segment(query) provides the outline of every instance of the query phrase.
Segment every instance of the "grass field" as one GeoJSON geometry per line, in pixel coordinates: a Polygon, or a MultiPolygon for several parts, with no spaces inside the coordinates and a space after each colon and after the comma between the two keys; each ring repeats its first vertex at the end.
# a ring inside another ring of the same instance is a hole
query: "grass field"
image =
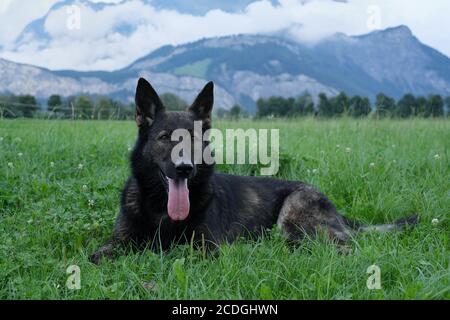
{"type": "MultiPolygon", "coordinates": [[[[287,246],[275,230],[256,242],[240,241],[230,246],[223,246],[218,258],[203,257],[202,253],[187,247],[177,247],[169,253],[142,252],[124,255],[114,262],[105,261],[99,268],[89,263],[87,257],[110,236],[119,204],[119,192],[129,174],[127,156],[137,134],[133,122],[112,122],[0,121],[0,299],[344,299],[450,299],[450,293],[450,167],[450,122],[444,120],[376,121],[336,120],[324,121],[307,119],[286,121],[267,121],[215,122],[218,128],[280,128],[281,163],[280,178],[301,180],[313,184],[329,196],[344,215],[369,223],[384,223],[412,213],[420,214],[420,225],[415,229],[400,233],[358,235],[351,244],[353,254],[340,255],[333,245],[322,239],[305,241],[295,249],[287,246]],[[75,264],[81,269],[81,290],[66,289],[67,268],[75,264]],[[368,267],[374,264],[381,268],[381,290],[369,290],[366,285],[368,267]]],[[[219,170],[243,174],[256,171],[250,166],[223,166],[219,170]]]]}

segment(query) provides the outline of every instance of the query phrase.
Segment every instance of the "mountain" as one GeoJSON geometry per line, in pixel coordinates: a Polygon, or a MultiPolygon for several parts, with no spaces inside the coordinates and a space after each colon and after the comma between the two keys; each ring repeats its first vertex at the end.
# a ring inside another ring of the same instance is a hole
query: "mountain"
{"type": "Polygon", "coordinates": [[[358,94],[374,98],[380,91],[397,98],[408,92],[418,95],[437,93],[450,96],[450,58],[421,43],[406,26],[400,27],[377,31],[361,36],[347,36],[343,34],[336,34],[313,46],[309,46],[275,36],[255,35],[243,35],[204,39],[196,42],[178,46],[165,46],[136,61],[124,69],[111,72],[100,72],[52,71],[41,68],[0,60],[0,91],[18,94],[29,93],[43,98],[55,93],[66,95],[81,93],[106,95],[123,100],[132,100],[137,79],[140,75],[148,78],[159,92],[174,92],[190,102],[207,79],[217,82],[216,107],[229,108],[236,103],[241,103],[249,112],[254,112],[256,99],[273,95],[296,96],[307,91],[316,97],[321,91],[332,96],[343,90],[351,95],[358,94]]]}
{"type": "MultiPolygon", "coordinates": [[[[182,76],[182,77],[161,73],[149,73],[144,71],[138,74],[123,76],[125,75],[116,76],[120,73],[108,72],[88,72],[84,73],[71,71],[51,71],[43,68],[11,62],[0,58],[0,93],[13,94],[17,95],[30,94],[42,99],[46,99],[53,94],[57,94],[68,97],[67,96],[79,94],[98,95],[104,95],[116,99],[129,102],[133,101],[138,76],[143,76],[151,80],[152,83],[160,93],[169,92],[175,93],[187,101],[192,101],[198,92],[205,84],[205,80],[197,78],[182,76]]],[[[216,85],[216,99],[218,104],[228,109],[235,103],[235,99],[224,89],[220,85],[216,85]]]]}
{"type": "Polygon", "coordinates": [[[372,96],[377,92],[383,92],[397,98],[408,92],[422,95],[430,93],[439,93],[448,95],[450,91],[450,58],[423,44],[414,36],[409,28],[404,26],[373,32],[366,35],[354,37],[348,37],[342,34],[338,34],[322,42],[313,49],[322,60],[329,61],[333,60],[337,68],[344,73],[338,76],[344,81],[334,81],[328,82],[328,79],[323,79],[324,83],[330,83],[340,90],[372,96]]]}

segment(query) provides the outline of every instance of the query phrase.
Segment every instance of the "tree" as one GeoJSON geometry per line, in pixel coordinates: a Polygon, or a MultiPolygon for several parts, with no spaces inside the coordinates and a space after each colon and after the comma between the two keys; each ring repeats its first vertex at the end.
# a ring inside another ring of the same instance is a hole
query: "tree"
{"type": "Polygon", "coordinates": [[[64,108],[63,106],[62,112],[64,117],[74,119],[76,118],[76,114],[75,105],[77,97],[75,96],[70,96],[66,98],[63,104],[64,108]]]}
{"type": "MultiPolygon", "coordinates": [[[[23,115],[22,110],[19,110],[18,105],[18,99],[16,96],[12,95],[3,95],[1,96],[0,97],[0,117],[11,118],[15,118],[19,117],[23,115]]],[[[19,107],[21,106],[20,104],[19,107]]]]}
{"type": "Polygon", "coordinates": [[[60,95],[51,95],[48,100],[47,105],[49,109],[53,109],[62,105],[62,100],[60,95]]]}
{"type": "Polygon", "coordinates": [[[176,95],[172,93],[165,93],[160,96],[160,97],[163,104],[166,108],[167,110],[172,111],[182,111],[186,109],[187,107],[187,103],[179,97],[176,95]]]}
{"type": "Polygon", "coordinates": [[[221,118],[220,119],[227,117],[229,113],[229,111],[223,108],[218,107],[220,108],[216,109],[216,114],[217,118],[221,118]]]}
{"type": "Polygon", "coordinates": [[[372,110],[371,103],[368,97],[364,97],[362,100],[361,105],[362,112],[361,110],[363,116],[368,116],[371,112],[372,110]]]}
{"type": "Polygon", "coordinates": [[[259,98],[257,101],[256,105],[257,107],[256,117],[260,117],[258,118],[264,117],[268,115],[268,104],[266,100],[262,98],[259,98]]]}
{"type": "Polygon", "coordinates": [[[229,114],[230,118],[236,120],[240,118],[242,114],[242,110],[240,106],[239,105],[235,105],[230,109],[229,114]]]}
{"type": "Polygon", "coordinates": [[[387,96],[382,93],[381,93],[376,96],[376,113],[378,117],[388,117],[386,116],[392,117],[395,113],[396,104],[394,99],[387,96]]]}
{"type": "Polygon", "coordinates": [[[130,103],[126,104],[118,102],[115,102],[114,105],[118,113],[115,117],[119,120],[134,120],[135,118],[135,108],[136,108],[134,103],[130,103]]]}
{"type": "Polygon", "coordinates": [[[428,102],[426,98],[422,96],[416,98],[415,110],[413,110],[413,115],[416,116],[424,117],[426,113],[427,105],[428,102]]]}
{"type": "Polygon", "coordinates": [[[403,118],[407,118],[411,116],[416,112],[417,108],[416,104],[417,104],[415,97],[411,94],[405,94],[398,102],[397,104],[396,113],[397,116],[403,118]]]}
{"type": "Polygon", "coordinates": [[[47,110],[51,112],[53,113],[51,114],[56,114],[60,116],[64,116],[65,114],[64,105],[63,107],[63,102],[60,95],[51,95],[48,100],[47,103],[47,110]]]}
{"type": "MultiPolygon", "coordinates": [[[[314,115],[315,112],[314,107],[314,101],[309,93],[305,96],[305,110],[304,114],[307,116],[310,115],[314,115]]],[[[301,97],[300,98],[301,100],[301,97]]]]}
{"type": "Polygon", "coordinates": [[[293,101],[284,98],[279,96],[274,96],[276,97],[270,97],[268,100],[268,107],[269,115],[279,116],[283,117],[288,115],[292,109],[291,104],[292,103],[293,105],[293,101]]]}
{"type": "Polygon", "coordinates": [[[75,111],[79,119],[92,119],[94,115],[94,105],[89,97],[84,95],[83,95],[76,97],[74,104],[75,111]]]}
{"type": "Polygon", "coordinates": [[[305,93],[297,98],[295,101],[293,108],[293,115],[305,116],[314,114],[314,102],[310,94],[309,93],[305,93]]]}
{"type": "Polygon", "coordinates": [[[370,100],[366,97],[363,98],[357,95],[351,98],[349,103],[349,107],[348,114],[353,117],[363,117],[368,115],[371,111],[371,109],[370,100]]]}
{"type": "Polygon", "coordinates": [[[347,96],[344,92],[341,92],[335,97],[331,99],[332,109],[332,114],[335,116],[340,116],[343,114],[348,112],[349,106],[349,100],[347,96]]]}
{"type": "Polygon", "coordinates": [[[23,116],[29,118],[33,117],[38,109],[38,105],[36,100],[34,96],[30,95],[23,95],[18,97],[18,103],[20,104],[20,108],[22,111],[23,116]]]}
{"type": "Polygon", "coordinates": [[[292,115],[294,109],[295,99],[291,98],[285,98],[278,96],[274,96],[266,100],[264,99],[259,99],[257,102],[257,117],[278,116],[284,117],[292,115]]]}
{"type": "Polygon", "coordinates": [[[320,93],[319,95],[319,99],[318,110],[319,116],[326,117],[332,117],[333,115],[333,107],[329,100],[328,99],[325,93],[320,93]]]}
{"type": "Polygon", "coordinates": [[[110,99],[106,97],[100,97],[97,102],[95,106],[95,118],[99,120],[104,119],[110,119],[113,115],[116,110],[115,109],[115,102],[110,99]]]}
{"type": "Polygon", "coordinates": [[[443,117],[444,115],[444,102],[441,96],[440,95],[430,94],[428,98],[427,109],[426,116],[439,117],[443,117]]]}

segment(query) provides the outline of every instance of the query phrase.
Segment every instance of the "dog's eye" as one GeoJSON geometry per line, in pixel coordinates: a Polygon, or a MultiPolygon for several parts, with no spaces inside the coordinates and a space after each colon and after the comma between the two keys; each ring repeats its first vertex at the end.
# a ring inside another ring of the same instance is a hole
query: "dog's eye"
{"type": "Polygon", "coordinates": [[[170,140],[171,137],[170,136],[167,132],[165,132],[161,133],[158,137],[158,140],[170,140]]]}

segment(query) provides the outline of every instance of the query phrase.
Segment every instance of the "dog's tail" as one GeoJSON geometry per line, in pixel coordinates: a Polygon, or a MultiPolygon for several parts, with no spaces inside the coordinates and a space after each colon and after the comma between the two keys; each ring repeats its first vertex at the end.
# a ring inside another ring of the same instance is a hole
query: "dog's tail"
{"type": "Polygon", "coordinates": [[[344,219],[347,225],[357,232],[378,232],[382,233],[386,232],[402,230],[409,227],[413,227],[417,225],[419,221],[419,216],[416,214],[410,216],[401,218],[395,221],[394,223],[390,224],[371,225],[367,226],[353,220],[344,217],[344,219]]]}

